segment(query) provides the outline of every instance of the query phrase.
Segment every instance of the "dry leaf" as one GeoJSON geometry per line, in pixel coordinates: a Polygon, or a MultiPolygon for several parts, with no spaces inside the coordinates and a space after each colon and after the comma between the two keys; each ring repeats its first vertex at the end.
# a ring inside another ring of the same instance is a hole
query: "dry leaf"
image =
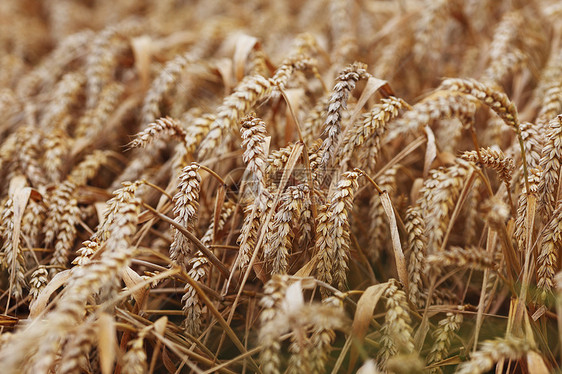
{"type": "Polygon", "coordinates": [[[391,89],[387,81],[383,80],[373,77],[369,77],[366,84],[364,89],[352,113],[350,118],[349,123],[354,123],[359,114],[366,103],[374,94],[380,90],[384,92],[384,96],[388,96],[393,94],[391,89]]]}
{"type": "Polygon", "coordinates": [[[258,45],[259,41],[257,38],[245,34],[241,34],[238,38],[236,42],[235,52],[233,57],[235,76],[237,81],[241,81],[244,76],[244,70],[246,63],[246,61],[251,51],[258,45]]]}
{"type": "Polygon", "coordinates": [[[527,354],[527,362],[529,374],[547,374],[551,372],[547,367],[542,356],[537,353],[533,351],[529,351],[527,354]]]}
{"type": "Polygon", "coordinates": [[[424,164],[423,175],[425,179],[427,177],[432,164],[435,159],[437,155],[437,149],[435,139],[433,132],[429,126],[425,126],[425,130],[427,137],[427,143],[424,164]]]}
{"type": "Polygon", "coordinates": [[[29,318],[34,319],[38,317],[45,309],[50,298],[53,292],[55,291],[64,284],[70,278],[72,270],[65,270],[56,274],[51,280],[43,289],[39,294],[36,300],[30,305],[30,309],[29,318]]]}
{"type": "Polygon", "coordinates": [[[355,344],[351,347],[350,362],[350,367],[354,367],[356,361],[358,356],[358,352],[357,345],[361,345],[365,336],[366,336],[370,322],[373,317],[373,313],[379,300],[388,286],[388,283],[383,283],[368,287],[361,296],[357,303],[357,307],[352,325],[352,332],[355,339],[355,344]]]}
{"type": "MultiPolygon", "coordinates": [[[[135,288],[140,283],[146,281],[139,275],[134,270],[127,266],[122,273],[122,277],[125,284],[129,290],[135,288]]],[[[139,308],[142,308],[147,295],[149,291],[148,285],[140,289],[136,289],[132,294],[139,308]]]]}
{"type": "Polygon", "coordinates": [[[131,44],[135,60],[135,67],[137,70],[141,79],[143,89],[147,89],[150,84],[150,66],[152,51],[152,39],[146,35],[145,35],[131,39],[131,44]]]}
{"type": "Polygon", "coordinates": [[[405,292],[408,293],[409,285],[407,267],[404,255],[400,241],[399,234],[393,207],[389,196],[387,192],[380,194],[381,203],[389,221],[390,226],[392,243],[394,252],[398,275],[401,282],[404,286],[405,292]]]}
{"type": "Polygon", "coordinates": [[[102,374],[111,374],[116,359],[117,341],[114,316],[104,312],[99,315],[97,322],[97,327],[98,349],[100,362],[100,366],[102,374]]]}

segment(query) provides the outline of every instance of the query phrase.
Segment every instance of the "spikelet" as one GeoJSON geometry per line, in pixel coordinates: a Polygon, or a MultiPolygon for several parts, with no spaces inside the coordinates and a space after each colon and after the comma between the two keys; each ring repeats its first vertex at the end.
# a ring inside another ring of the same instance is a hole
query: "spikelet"
{"type": "MultiPolygon", "coordinates": [[[[440,362],[447,357],[451,341],[463,322],[463,315],[459,312],[456,313],[448,312],[445,318],[439,321],[437,329],[433,333],[433,337],[435,340],[427,357],[427,363],[428,365],[440,362]]],[[[439,374],[443,372],[440,368],[436,368],[429,371],[433,374],[439,374]]],[[[459,307],[459,311],[461,311],[465,308],[459,307]]]]}
{"type": "MultiPolygon", "coordinates": [[[[174,221],[183,227],[187,228],[189,231],[193,231],[194,224],[197,215],[200,185],[201,181],[201,177],[198,172],[199,168],[199,164],[194,163],[185,167],[179,179],[178,192],[174,196],[173,201],[175,205],[173,210],[175,217],[174,221]]],[[[185,269],[185,262],[187,257],[191,251],[187,238],[180,232],[174,228],[174,240],[170,246],[170,258],[174,264],[178,265],[185,269]]]]}
{"type": "Polygon", "coordinates": [[[560,78],[562,75],[561,61],[562,63],[562,51],[550,56],[547,65],[542,72],[540,79],[535,90],[535,94],[540,101],[541,105],[536,117],[536,124],[541,135],[548,130],[548,124],[554,117],[562,112],[562,99],[560,98],[562,93],[562,81],[560,78]]]}
{"type": "Polygon", "coordinates": [[[337,286],[341,289],[344,289],[346,285],[346,274],[348,269],[348,265],[350,246],[350,231],[348,215],[352,207],[354,194],[358,187],[357,180],[359,176],[357,172],[347,172],[343,174],[334,191],[329,198],[329,204],[321,208],[318,215],[316,249],[318,252],[318,262],[316,268],[316,274],[318,279],[337,286]]]}
{"type": "Polygon", "coordinates": [[[333,46],[336,62],[339,66],[340,65],[348,61],[356,55],[358,50],[357,41],[354,34],[352,19],[354,19],[350,8],[352,4],[342,0],[331,0],[329,4],[331,32],[331,35],[334,41],[334,46],[333,46]]]}
{"type": "Polygon", "coordinates": [[[308,144],[310,144],[319,137],[322,131],[322,127],[324,119],[324,114],[326,109],[328,108],[331,97],[331,95],[321,97],[312,109],[308,112],[302,125],[303,140],[308,144]]]}
{"type": "MultiPolygon", "coordinates": [[[[315,328],[311,336],[311,344],[312,348],[310,354],[311,373],[315,373],[320,374],[325,372],[325,367],[332,347],[331,346],[335,338],[335,331],[325,326],[320,325],[315,328]]],[[[343,309],[343,304],[340,298],[336,296],[332,296],[327,298],[323,299],[322,304],[330,306],[334,308],[343,309]]]]}
{"type": "Polygon", "coordinates": [[[244,221],[237,242],[240,246],[238,256],[239,260],[237,260],[242,270],[246,269],[253,254],[258,237],[258,232],[262,221],[262,217],[267,217],[270,211],[273,207],[273,199],[274,195],[268,190],[263,190],[256,197],[254,201],[247,206],[244,212],[244,221]]]}
{"type": "Polygon", "coordinates": [[[43,151],[40,141],[42,134],[40,130],[32,127],[33,126],[23,126],[18,129],[16,133],[16,141],[19,146],[18,152],[16,154],[17,166],[21,173],[25,175],[31,183],[33,187],[37,187],[41,185],[45,184],[46,180],[44,171],[39,163],[40,157],[43,151]]]}
{"type": "Polygon", "coordinates": [[[182,123],[184,122],[188,125],[186,131],[186,136],[184,140],[185,144],[185,150],[187,154],[193,155],[203,139],[209,131],[211,124],[215,121],[216,117],[210,114],[205,114],[200,117],[196,118],[192,123],[184,121],[182,117],[182,123]]]}
{"type": "Polygon", "coordinates": [[[463,374],[485,373],[492,369],[495,363],[502,359],[509,359],[514,360],[518,359],[531,349],[528,343],[522,339],[511,336],[506,338],[497,338],[493,340],[488,340],[482,343],[479,350],[471,355],[471,359],[469,361],[461,363],[457,369],[456,373],[463,374]]]}
{"type": "Polygon", "coordinates": [[[366,65],[359,63],[354,63],[344,69],[338,76],[328,106],[327,116],[323,126],[323,134],[325,138],[322,146],[323,154],[320,165],[321,169],[327,167],[330,160],[335,153],[337,144],[341,130],[342,111],[346,109],[348,98],[350,93],[355,87],[357,82],[362,79],[368,79],[370,75],[366,69],[366,65]]]}
{"type": "Polygon", "coordinates": [[[39,294],[43,289],[48,282],[49,281],[48,276],[48,271],[44,265],[39,265],[38,267],[31,275],[30,282],[29,280],[30,288],[29,294],[33,300],[36,300],[39,294]]]}
{"type": "Polygon", "coordinates": [[[43,232],[45,237],[45,242],[47,246],[53,245],[62,225],[65,208],[71,199],[71,197],[77,187],[74,183],[67,180],[56,187],[52,193],[48,195],[46,200],[47,214],[43,228],[43,232]]]}
{"type": "Polygon", "coordinates": [[[281,89],[284,89],[293,73],[296,71],[304,71],[316,67],[316,61],[312,58],[301,55],[294,55],[296,56],[291,56],[284,60],[280,66],[276,70],[272,78],[271,79],[273,84],[281,89]]]}
{"type": "Polygon", "coordinates": [[[92,239],[94,241],[100,240],[101,241],[105,241],[109,235],[110,228],[115,223],[115,219],[119,216],[119,209],[122,204],[132,200],[140,184],[139,182],[124,182],[121,188],[114,191],[114,197],[106,202],[107,207],[104,212],[103,218],[99,225],[95,234],[92,239]]]}
{"type": "Polygon", "coordinates": [[[41,201],[37,201],[33,198],[30,198],[24,212],[21,229],[22,229],[22,233],[28,240],[30,247],[38,247],[40,244],[40,238],[42,226],[46,215],[46,209],[44,203],[41,201]]]}
{"type": "Polygon", "coordinates": [[[78,266],[82,266],[90,262],[92,257],[99,248],[99,242],[87,240],[82,243],[82,247],[77,250],[77,254],[76,258],[71,263],[78,266]]]}
{"type": "Polygon", "coordinates": [[[413,33],[415,36],[415,42],[413,49],[414,57],[419,64],[425,57],[429,60],[431,69],[436,64],[439,59],[443,45],[444,39],[443,35],[450,13],[449,7],[453,6],[448,1],[441,0],[437,1],[431,1],[423,3],[427,9],[416,22],[416,27],[413,33]]]}
{"type": "MultiPolygon", "coordinates": [[[[259,337],[263,347],[260,359],[262,363],[262,369],[264,373],[275,373],[280,372],[280,341],[283,334],[290,331],[297,336],[306,339],[307,329],[309,325],[318,330],[332,330],[346,328],[346,320],[340,305],[334,305],[334,302],[305,304],[302,292],[302,287],[311,287],[316,282],[309,282],[302,279],[288,285],[289,278],[280,278],[277,274],[265,285],[265,294],[260,303],[263,307],[259,337]],[[277,287],[272,294],[271,289],[277,287]]],[[[290,369],[293,373],[295,369],[295,362],[302,362],[303,356],[311,357],[313,366],[317,366],[326,357],[318,352],[309,352],[305,342],[299,342],[298,338],[293,340],[290,350],[294,351],[297,355],[290,362],[290,369]]],[[[331,340],[319,342],[325,350],[329,351],[331,340]]],[[[318,341],[313,340],[313,344],[318,341]]]]}
{"type": "Polygon", "coordinates": [[[40,126],[43,128],[58,128],[62,130],[66,130],[66,126],[64,126],[65,119],[69,114],[73,105],[76,105],[79,98],[82,93],[86,80],[84,74],[75,72],[71,72],[64,75],[61,80],[57,83],[52,96],[50,105],[46,107],[45,112],[40,122],[40,126]]]}
{"type": "MultiPolygon", "coordinates": [[[[540,163],[541,153],[543,146],[543,135],[538,131],[543,131],[538,126],[532,123],[528,122],[522,122],[520,125],[522,138],[524,142],[524,145],[526,154],[527,166],[528,169],[538,168],[540,163]]],[[[522,172],[522,166],[521,168],[521,174],[522,172]]]]}
{"type": "Polygon", "coordinates": [[[294,143],[291,143],[285,147],[272,151],[268,156],[266,162],[267,166],[266,167],[265,175],[267,178],[266,182],[268,185],[272,184],[276,184],[280,181],[280,177],[284,168],[295,145],[294,143]]]}
{"type": "Polygon", "coordinates": [[[501,82],[505,76],[522,65],[526,57],[517,44],[517,40],[521,40],[520,30],[528,27],[528,22],[521,12],[510,12],[503,17],[494,30],[492,42],[490,46],[489,63],[486,69],[483,73],[483,80],[491,82],[501,82]]]}
{"type": "Polygon", "coordinates": [[[50,54],[48,54],[44,60],[28,74],[23,77],[18,83],[16,91],[21,97],[29,97],[36,94],[41,88],[51,87],[62,74],[64,70],[70,62],[76,59],[79,55],[83,54],[85,47],[87,50],[87,44],[94,38],[94,33],[90,30],[85,30],[68,36],[63,39],[50,54]]]}
{"type": "Polygon", "coordinates": [[[43,165],[42,169],[46,171],[50,182],[56,183],[60,182],[63,177],[64,171],[71,145],[70,140],[66,132],[60,128],[56,128],[49,131],[46,135],[43,143],[44,147],[43,165]]]}
{"type": "Polygon", "coordinates": [[[86,75],[87,79],[86,86],[86,107],[89,109],[95,107],[99,102],[101,93],[111,80],[114,73],[119,63],[117,57],[129,47],[126,37],[138,33],[141,29],[140,24],[134,21],[127,20],[122,22],[124,23],[109,26],[97,34],[93,41],[90,52],[87,56],[86,65],[86,75]]]}

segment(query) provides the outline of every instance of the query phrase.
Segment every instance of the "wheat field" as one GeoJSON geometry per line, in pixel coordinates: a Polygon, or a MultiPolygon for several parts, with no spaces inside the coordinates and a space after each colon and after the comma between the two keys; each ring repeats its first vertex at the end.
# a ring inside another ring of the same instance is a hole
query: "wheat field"
{"type": "Polygon", "coordinates": [[[306,1],[130,0],[1,0],[0,15],[0,373],[362,373],[562,373],[562,119],[562,2],[547,0],[310,0],[306,1]]]}

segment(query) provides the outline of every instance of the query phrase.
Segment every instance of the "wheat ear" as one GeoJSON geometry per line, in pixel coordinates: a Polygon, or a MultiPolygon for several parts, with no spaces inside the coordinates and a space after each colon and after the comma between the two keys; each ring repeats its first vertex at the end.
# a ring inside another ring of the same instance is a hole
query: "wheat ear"
{"type": "Polygon", "coordinates": [[[407,246],[409,254],[408,270],[409,278],[409,298],[411,302],[419,307],[423,307],[423,303],[420,297],[421,290],[423,289],[423,277],[425,266],[425,256],[427,241],[425,230],[425,223],[419,207],[415,206],[408,209],[405,220],[405,226],[407,233],[407,246]]]}
{"type": "Polygon", "coordinates": [[[260,101],[268,97],[274,87],[271,81],[259,75],[254,75],[245,77],[236,88],[233,94],[224,99],[223,103],[218,109],[218,113],[215,120],[211,125],[209,131],[206,136],[200,144],[199,157],[205,157],[214,152],[221,144],[226,132],[233,129],[248,112],[260,101]]]}
{"type": "Polygon", "coordinates": [[[362,79],[368,79],[370,76],[366,69],[366,65],[359,63],[354,63],[343,70],[338,76],[331,96],[329,102],[327,116],[323,128],[323,134],[326,136],[322,145],[323,155],[321,161],[321,168],[327,167],[329,162],[335,154],[336,147],[341,130],[342,111],[346,109],[348,98],[350,93],[355,87],[357,82],[362,79]]]}
{"type": "MultiPolygon", "coordinates": [[[[433,333],[434,342],[427,357],[427,363],[428,365],[439,362],[445,359],[448,355],[451,342],[463,321],[463,316],[460,312],[465,308],[459,307],[459,313],[448,312],[445,318],[439,321],[437,329],[433,333]]],[[[441,374],[442,370],[440,368],[436,368],[429,371],[433,374],[441,374]]]]}
{"type": "Polygon", "coordinates": [[[560,183],[559,176],[561,168],[562,154],[560,148],[560,143],[562,140],[562,115],[558,115],[557,117],[550,121],[548,129],[546,133],[546,142],[542,151],[542,156],[540,160],[540,167],[542,170],[539,187],[539,208],[544,217],[550,217],[555,207],[558,191],[558,187],[560,183]]]}
{"type": "Polygon", "coordinates": [[[145,147],[159,137],[166,136],[172,137],[184,142],[186,138],[187,134],[180,122],[170,117],[163,118],[160,118],[153,122],[147,125],[145,129],[137,134],[135,139],[128,144],[129,148],[145,147]]]}
{"type": "Polygon", "coordinates": [[[510,359],[514,360],[518,359],[524,354],[530,350],[529,344],[523,340],[512,336],[507,338],[497,338],[493,340],[489,340],[482,343],[480,349],[472,355],[470,360],[460,364],[455,373],[462,374],[475,374],[488,372],[493,367],[495,363],[502,359],[510,359]]]}
{"type": "Polygon", "coordinates": [[[358,187],[357,181],[359,174],[355,172],[347,172],[343,174],[334,191],[330,196],[328,205],[321,208],[318,215],[316,248],[318,255],[318,262],[316,268],[316,274],[319,280],[325,281],[331,284],[337,285],[340,289],[344,289],[345,285],[348,266],[350,239],[350,231],[348,215],[352,207],[354,194],[358,187]]]}
{"type": "Polygon", "coordinates": [[[378,355],[379,363],[384,366],[389,358],[395,355],[399,352],[404,353],[412,353],[414,350],[413,333],[410,324],[411,320],[408,311],[409,309],[404,291],[400,290],[398,281],[391,279],[387,288],[384,293],[386,300],[386,308],[385,321],[381,330],[382,335],[381,342],[381,348],[378,355]]]}
{"type": "MultiPolygon", "coordinates": [[[[199,205],[198,203],[201,178],[199,174],[199,164],[193,163],[184,168],[179,178],[180,182],[178,186],[178,191],[173,199],[174,205],[173,212],[175,216],[175,222],[193,232],[193,230],[199,205]]],[[[185,269],[185,262],[187,257],[191,251],[189,247],[189,243],[186,237],[178,230],[174,228],[174,239],[170,247],[170,258],[174,264],[178,265],[185,269]]]]}

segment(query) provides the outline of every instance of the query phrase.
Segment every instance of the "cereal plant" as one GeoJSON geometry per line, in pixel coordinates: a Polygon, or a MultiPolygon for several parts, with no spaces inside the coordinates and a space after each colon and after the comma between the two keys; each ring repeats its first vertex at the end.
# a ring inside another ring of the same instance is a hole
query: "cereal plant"
{"type": "Polygon", "coordinates": [[[160,0],[1,0],[0,13],[0,373],[363,373],[562,373],[562,2],[554,0],[280,0],[276,1],[160,0]]]}

